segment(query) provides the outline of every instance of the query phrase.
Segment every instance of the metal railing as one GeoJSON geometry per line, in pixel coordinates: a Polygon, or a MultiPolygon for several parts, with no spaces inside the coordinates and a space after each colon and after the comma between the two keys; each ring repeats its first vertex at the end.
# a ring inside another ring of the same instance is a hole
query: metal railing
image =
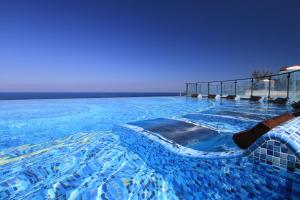
{"type": "Polygon", "coordinates": [[[194,94],[200,94],[204,96],[213,94],[214,95],[220,95],[221,97],[225,97],[229,95],[234,95],[239,96],[242,98],[249,98],[252,96],[261,96],[265,97],[269,99],[274,99],[279,97],[283,98],[287,98],[295,101],[300,99],[300,70],[272,75],[264,77],[238,79],[232,80],[216,81],[204,82],[186,83],[186,92],[187,96],[194,94]]]}

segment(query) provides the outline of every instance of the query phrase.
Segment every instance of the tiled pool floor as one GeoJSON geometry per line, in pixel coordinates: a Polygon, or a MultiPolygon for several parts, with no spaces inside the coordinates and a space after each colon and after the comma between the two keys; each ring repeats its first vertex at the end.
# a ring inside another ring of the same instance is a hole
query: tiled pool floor
{"type": "MultiPolygon", "coordinates": [[[[300,180],[297,174],[255,164],[247,157],[240,159],[214,160],[203,160],[197,164],[175,156],[170,154],[168,158],[173,159],[165,163],[160,157],[168,155],[148,151],[150,157],[155,158],[155,162],[147,161],[144,157],[129,150],[112,130],[115,125],[121,125],[136,121],[162,118],[181,119],[188,114],[197,114],[202,111],[211,112],[207,110],[236,110],[243,109],[248,112],[261,113],[273,115],[284,112],[286,108],[263,104],[256,105],[243,101],[236,103],[232,101],[225,101],[221,102],[202,100],[196,100],[183,97],[155,97],[151,98],[122,98],[100,99],[52,100],[0,101],[0,199],[62,199],[66,198],[73,199],[201,199],[243,199],[247,198],[261,199],[264,194],[276,199],[297,197],[299,193],[297,189],[300,180]],[[270,177],[270,182],[264,182],[265,177],[270,177]],[[170,162],[177,162],[178,166],[174,167],[170,162]],[[270,189],[265,189],[267,184],[270,189]],[[155,163],[163,162],[154,166],[155,163]]],[[[231,123],[227,129],[227,133],[236,132],[238,124],[231,123]]]]}

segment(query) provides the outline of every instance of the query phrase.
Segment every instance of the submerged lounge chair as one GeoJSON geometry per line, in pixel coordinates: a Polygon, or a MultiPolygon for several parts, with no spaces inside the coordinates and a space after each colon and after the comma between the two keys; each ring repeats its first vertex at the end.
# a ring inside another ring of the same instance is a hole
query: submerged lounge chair
{"type": "Polygon", "coordinates": [[[198,98],[198,94],[196,93],[194,93],[190,95],[192,96],[190,97],[194,98],[198,98]]]}
{"type": "Polygon", "coordinates": [[[240,96],[234,95],[229,95],[226,97],[224,97],[228,100],[240,100],[240,96]]]}
{"type": "Polygon", "coordinates": [[[215,99],[216,97],[217,96],[213,94],[209,94],[207,97],[210,99],[215,99]]]}
{"type": "Polygon", "coordinates": [[[295,109],[300,109],[300,101],[296,102],[295,102],[290,105],[295,109]]]}
{"type": "Polygon", "coordinates": [[[277,98],[273,100],[269,100],[270,103],[279,104],[279,105],[283,105],[287,103],[287,98],[277,98]]]}
{"type": "Polygon", "coordinates": [[[210,94],[206,97],[209,99],[221,100],[219,99],[221,99],[220,95],[210,94]]]}
{"type": "Polygon", "coordinates": [[[285,113],[279,116],[269,119],[266,120],[258,124],[252,128],[248,130],[240,132],[232,136],[234,141],[240,148],[245,149],[249,147],[251,145],[260,137],[275,127],[294,118],[298,116],[300,116],[300,110],[297,110],[293,113],[285,113]]]}
{"type": "Polygon", "coordinates": [[[249,100],[252,101],[259,101],[263,98],[260,96],[251,96],[249,100]]]}
{"type": "Polygon", "coordinates": [[[225,98],[227,99],[234,100],[236,97],[236,95],[229,95],[225,98]]]}

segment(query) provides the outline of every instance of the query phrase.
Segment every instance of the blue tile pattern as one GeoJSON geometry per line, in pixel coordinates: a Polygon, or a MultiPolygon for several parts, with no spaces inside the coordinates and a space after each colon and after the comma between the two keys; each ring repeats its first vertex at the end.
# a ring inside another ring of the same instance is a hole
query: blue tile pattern
{"type": "Polygon", "coordinates": [[[114,131],[120,138],[121,144],[139,155],[146,163],[172,182],[176,190],[176,195],[180,198],[190,197],[192,199],[259,199],[267,197],[270,199],[298,199],[300,196],[299,142],[300,124],[300,118],[295,119],[274,129],[267,134],[246,150],[223,152],[218,153],[197,151],[178,145],[159,137],[154,133],[148,132],[138,127],[128,125],[115,127],[114,131]]]}
{"type": "MultiPolygon", "coordinates": [[[[13,101],[1,101],[0,109],[0,199],[175,199],[261,199],[267,197],[271,199],[299,199],[299,171],[297,167],[297,159],[293,167],[294,155],[292,146],[277,146],[283,144],[281,140],[267,138],[267,143],[248,151],[232,149],[227,149],[221,152],[206,152],[192,151],[162,138],[158,138],[136,127],[120,126],[130,122],[160,118],[160,117],[181,120],[185,114],[196,113],[203,113],[215,117],[211,118],[183,119],[192,122],[201,124],[205,122],[213,128],[218,129],[219,133],[230,137],[235,131],[248,126],[247,119],[261,119],[262,114],[269,116],[277,115],[288,110],[284,105],[280,107],[270,104],[255,103],[246,101],[203,100],[180,97],[159,98],[124,98],[100,99],[13,101]],[[226,111],[229,111],[243,114],[242,118],[226,111]],[[231,116],[237,120],[226,120],[224,116],[231,116]],[[265,159],[273,162],[261,162],[264,158],[265,153],[265,159]],[[266,149],[271,145],[275,146],[271,149],[266,149]]],[[[289,133],[293,132],[295,128],[291,125],[289,133]]],[[[294,134],[292,138],[296,139],[294,134]]]]}
{"type": "Polygon", "coordinates": [[[261,162],[269,164],[273,166],[284,168],[290,171],[299,170],[300,168],[300,117],[297,118],[273,129],[259,139],[244,152],[250,156],[250,157],[261,162]]]}

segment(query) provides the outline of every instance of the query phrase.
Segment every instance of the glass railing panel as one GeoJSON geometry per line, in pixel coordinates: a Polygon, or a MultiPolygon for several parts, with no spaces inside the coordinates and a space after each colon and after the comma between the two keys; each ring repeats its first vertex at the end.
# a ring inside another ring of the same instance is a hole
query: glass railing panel
{"type": "Polygon", "coordinates": [[[209,89],[209,94],[218,95],[222,94],[221,93],[221,83],[219,82],[210,82],[209,89]]]}
{"type": "Polygon", "coordinates": [[[206,83],[197,83],[197,90],[198,94],[202,94],[200,95],[205,96],[208,94],[208,84],[206,83]]]}
{"type": "Polygon", "coordinates": [[[270,98],[275,99],[279,97],[281,98],[285,98],[287,97],[287,93],[288,75],[286,74],[279,74],[275,76],[273,76],[271,77],[270,84],[270,98]]]}
{"type": "Polygon", "coordinates": [[[208,94],[221,95],[221,93],[223,97],[230,95],[235,95],[239,96],[243,98],[249,98],[251,95],[256,96],[271,97],[269,98],[275,99],[279,97],[284,98],[289,97],[293,101],[300,100],[300,71],[296,71],[287,73],[274,75],[270,77],[251,79],[253,78],[244,79],[240,79],[231,81],[215,81],[207,83],[208,82],[188,83],[186,85],[187,96],[196,93],[205,96],[208,94]],[[290,78],[287,77],[290,73],[290,78]]]}
{"type": "Polygon", "coordinates": [[[226,82],[222,82],[222,96],[225,97],[229,95],[235,95],[235,81],[224,81],[226,82]]]}
{"type": "Polygon", "coordinates": [[[297,71],[290,74],[289,96],[290,100],[295,101],[296,101],[300,100],[300,71],[297,71]]]}
{"type": "Polygon", "coordinates": [[[192,94],[197,93],[196,90],[196,83],[188,83],[187,86],[187,95],[191,95],[192,94]]]}
{"type": "Polygon", "coordinates": [[[268,97],[269,93],[269,89],[268,91],[269,85],[269,81],[268,77],[266,78],[258,79],[254,79],[253,84],[253,96],[257,96],[268,97]]]}
{"type": "Polygon", "coordinates": [[[251,79],[246,79],[244,80],[237,80],[237,93],[236,95],[241,97],[244,98],[249,98],[251,95],[251,79]]]}

